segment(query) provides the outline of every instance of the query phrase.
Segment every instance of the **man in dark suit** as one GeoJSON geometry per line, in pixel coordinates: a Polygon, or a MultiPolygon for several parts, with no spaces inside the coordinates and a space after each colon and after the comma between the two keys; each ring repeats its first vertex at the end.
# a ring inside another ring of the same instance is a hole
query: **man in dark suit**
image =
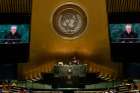
{"type": "Polygon", "coordinates": [[[21,42],[21,36],[17,31],[17,26],[11,26],[10,31],[10,32],[5,35],[4,40],[5,38],[4,43],[7,44],[16,44],[21,42]]]}
{"type": "Polygon", "coordinates": [[[125,29],[125,31],[121,34],[120,38],[120,42],[123,43],[132,43],[137,41],[138,35],[137,33],[132,30],[132,25],[130,24],[126,24],[125,29]]]}

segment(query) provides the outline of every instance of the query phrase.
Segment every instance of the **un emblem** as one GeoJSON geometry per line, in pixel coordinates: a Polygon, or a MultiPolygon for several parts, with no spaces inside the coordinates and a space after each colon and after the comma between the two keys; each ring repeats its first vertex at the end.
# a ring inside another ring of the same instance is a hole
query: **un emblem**
{"type": "Polygon", "coordinates": [[[72,4],[68,4],[61,6],[57,8],[53,16],[53,26],[56,32],[60,35],[67,38],[73,38],[77,37],[83,32],[84,32],[85,29],[87,25],[87,17],[85,13],[79,6],[72,4]]]}

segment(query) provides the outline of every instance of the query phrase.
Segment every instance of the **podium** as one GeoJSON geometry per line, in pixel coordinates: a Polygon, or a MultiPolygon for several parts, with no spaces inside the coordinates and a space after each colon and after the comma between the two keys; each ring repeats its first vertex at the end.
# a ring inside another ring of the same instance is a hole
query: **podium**
{"type": "Polygon", "coordinates": [[[87,65],[85,64],[80,64],[76,65],[76,64],[69,65],[65,64],[67,65],[55,65],[54,67],[53,74],[54,72],[54,77],[55,79],[54,80],[55,84],[54,82],[54,87],[61,88],[74,88],[85,87],[81,84],[80,83],[81,79],[86,77],[87,69],[87,65]]]}
{"type": "Polygon", "coordinates": [[[76,77],[85,77],[86,76],[87,68],[87,64],[81,64],[77,65],[73,64],[74,65],[62,65],[64,66],[59,65],[55,65],[54,68],[54,77],[57,77],[55,78],[60,77],[69,77],[67,76],[76,77]]]}

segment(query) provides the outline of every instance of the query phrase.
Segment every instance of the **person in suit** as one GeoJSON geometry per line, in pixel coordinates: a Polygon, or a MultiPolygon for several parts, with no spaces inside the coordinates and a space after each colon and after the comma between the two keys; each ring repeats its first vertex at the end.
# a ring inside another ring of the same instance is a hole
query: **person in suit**
{"type": "Polygon", "coordinates": [[[130,24],[126,24],[125,26],[125,30],[123,32],[120,37],[120,42],[123,43],[132,43],[137,41],[138,35],[137,33],[132,30],[132,25],[130,24]]]}
{"type": "Polygon", "coordinates": [[[4,40],[5,38],[4,43],[7,44],[16,44],[21,42],[21,36],[17,31],[17,26],[13,25],[15,26],[11,26],[10,31],[5,35],[4,40]]]}

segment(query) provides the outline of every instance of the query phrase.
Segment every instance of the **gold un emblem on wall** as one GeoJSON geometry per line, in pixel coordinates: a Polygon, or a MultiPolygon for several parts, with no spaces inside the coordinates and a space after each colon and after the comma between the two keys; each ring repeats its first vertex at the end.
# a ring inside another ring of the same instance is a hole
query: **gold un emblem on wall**
{"type": "Polygon", "coordinates": [[[78,6],[74,4],[66,4],[64,5],[63,5],[57,8],[53,15],[53,20],[52,18],[53,26],[53,27],[57,33],[58,34],[63,37],[66,38],[71,39],[79,37],[79,35],[83,32],[84,32],[85,29],[87,25],[87,17],[84,11],[78,6]]]}

